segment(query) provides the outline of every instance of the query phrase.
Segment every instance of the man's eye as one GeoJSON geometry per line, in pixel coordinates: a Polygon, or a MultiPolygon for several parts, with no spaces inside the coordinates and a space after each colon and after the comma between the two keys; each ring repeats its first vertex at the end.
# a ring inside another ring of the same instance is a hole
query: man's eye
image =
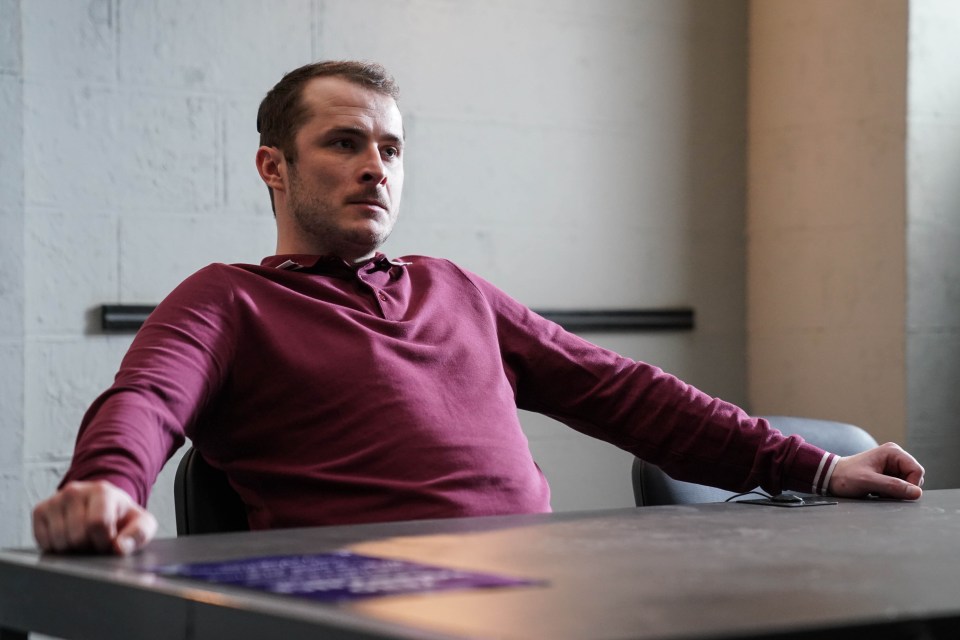
{"type": "Polygon", "coordinates": [[[353,141],[345,139],[340,139],[332,142],[332,146],[336,148],[343,149],[350,149],[354,148],[353,141]]]}
{"type": "Polygon", "coordinates": [[[383,153],[389,157],[396,157],[400,155],[399,149],[395,147],[386,147],[383,153]]]}

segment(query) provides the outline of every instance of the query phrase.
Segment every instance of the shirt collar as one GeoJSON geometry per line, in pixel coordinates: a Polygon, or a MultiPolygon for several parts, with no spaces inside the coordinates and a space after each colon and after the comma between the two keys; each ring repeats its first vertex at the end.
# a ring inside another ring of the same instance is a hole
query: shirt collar
{"type": "Polygon", "coordinates": [[[261,260],[261,266],[284,270],[341,271],[345,269],[354,272],[365,268],[369,271],[375,271],[379,270],[388,271],[395,267],[402,268],[413,263],[397,259],[391,259],[378,251],[372,258],[361,263],[351,264],[338,257],[329,255],[287,254],[270,256],[261,260]]]}

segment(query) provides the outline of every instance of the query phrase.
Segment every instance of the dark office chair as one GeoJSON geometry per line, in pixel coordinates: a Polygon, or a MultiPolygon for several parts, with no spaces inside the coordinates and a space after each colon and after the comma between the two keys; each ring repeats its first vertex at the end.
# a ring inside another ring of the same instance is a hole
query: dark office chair
{"type": "MultiPolygon", "coordinates": [[[[633,462],[632,477],[636,506],[645,506],[721,502],[736,494],[718,488],[675,480],[671,478],[658,467],[637,458],[633,462]]],[[[878,446],[874,438],[861,428],[850,424],[806,418],[779,416],[764,416],[773,427],[788,435],[797,434],[813,445],[845,457],[878,446]]]]}
{"type": "Polygon", "coordinates": [[[174,487],[175,509],[178,536],[208,533],[216,533],[236,531],[244,531],[249,529],[246,508],[239,496],[231,486],[223,472],[213,467],[191,446],[180,461],[175,477],[174,487]]]}

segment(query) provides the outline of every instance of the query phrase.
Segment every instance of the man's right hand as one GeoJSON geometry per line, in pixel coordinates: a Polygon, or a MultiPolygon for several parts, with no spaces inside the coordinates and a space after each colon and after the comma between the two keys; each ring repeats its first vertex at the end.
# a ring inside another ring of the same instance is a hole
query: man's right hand
{"type": "Polygon", "coordinates": [[[90,551],[127,555],[141,549],[154,537],[158,525],[155,517],[139,505],[124,491],[106,480],[70,482],[51,497],[38,504],[33,511],[33,526],[35,539],[42,550],[51,552],[90,551]]]}

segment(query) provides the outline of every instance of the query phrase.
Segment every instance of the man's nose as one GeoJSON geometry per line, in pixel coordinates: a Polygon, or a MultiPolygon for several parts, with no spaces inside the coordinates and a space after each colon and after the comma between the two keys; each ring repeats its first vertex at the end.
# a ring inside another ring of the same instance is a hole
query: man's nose
{"type": "Polygon", "coordinates": [[[378,149],[372,147],[363,157],[363,162],[360,173],[360,181],[364,183],[373,183],[386,185],[387,179],[387,174],[385,165],[378,149]]]}

